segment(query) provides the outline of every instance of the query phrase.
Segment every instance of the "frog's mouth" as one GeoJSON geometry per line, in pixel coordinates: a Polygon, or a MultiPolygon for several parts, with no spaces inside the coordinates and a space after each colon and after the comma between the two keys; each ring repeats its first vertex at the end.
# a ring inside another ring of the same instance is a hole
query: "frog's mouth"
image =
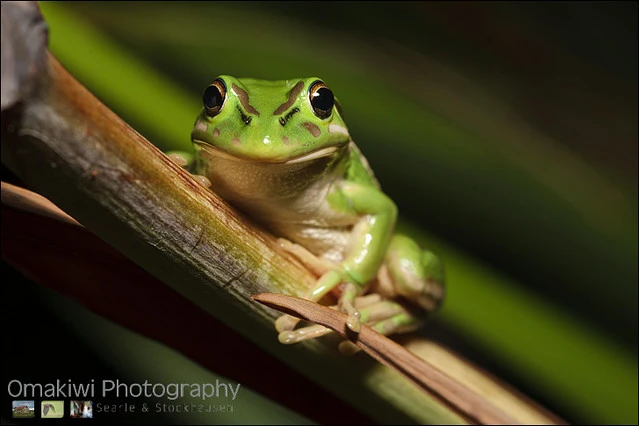
{"type": "Polygon", "coordinates": [[[294,164],[303,163],[331,156],[339,150],[342,146],[334,146],[324,147],[298,156],[283,158],[259,158],[247,155],[233,154],[219,148],[215,147],[208,143],[197,139],[193,139],[194,142],[203,147],[210,155],[237,161],[242,161],[258,163],[287,164],[294,164]]]}
{"type": "Polygon", "coordinates": [[[321,158],[327,157],[333,154],[338,151],[338,147],[334,146],[322,148],[300,156],[288,159],[283,163],[289,164],[293,164],[306,162],[321,158]]]}

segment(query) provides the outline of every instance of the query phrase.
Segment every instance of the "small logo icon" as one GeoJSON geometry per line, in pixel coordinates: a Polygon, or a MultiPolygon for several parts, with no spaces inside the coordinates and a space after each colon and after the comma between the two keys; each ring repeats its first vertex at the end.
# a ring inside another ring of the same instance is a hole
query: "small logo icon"
{"type": "Polygon", "coordinates": [[[34,400],[13,400],[12,403],[12,418],[33,418],[35,413],[34,410],[34,400]]]}
{"type": "Polygon", "coordinates": [[[93,418],[92,401],[88,401],[72,400],[70,403],[70,417],[75,418],[93,418]]]}
{"type": "Polygon", "coordinates": [[[41,401],[41,418],[62,418],[64,415],[64,401],[41,401]]]}

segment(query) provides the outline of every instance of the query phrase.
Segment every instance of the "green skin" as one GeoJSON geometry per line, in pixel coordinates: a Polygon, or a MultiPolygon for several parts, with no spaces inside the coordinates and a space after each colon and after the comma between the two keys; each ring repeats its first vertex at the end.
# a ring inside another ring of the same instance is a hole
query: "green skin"
{"type": "MultiPolygon", "coordinates": [[[[384,334],[406,331],[419,326],[427,314],[437,309],[444,296],[444,277],[442,265],[431,252],[423,251],[409,237],[393,234],[398,211],[393,201],[383,193],[366,160],[352,140],[335,101],[335,107],[318,112],[311,101],[313,87],[317,88],[318,78],[269,81],[221,76],[215,81],[223,83],[224,95],[220,107],[212,110],[206,105],[196,120],[192,134],[196,155],[190,171],[208,179],[214,192],[279,237],[281,246],[295,255],[319,276],[316,286],[309,291],[307,298],[317,302],[333,290],[341,290],[338,308],[349,314],[347,325],[356,334],[362,321],[384,334]],[[363,292],[382,296],[362,298],[363,292]]],[[[294,330],[297,320],[284,315],[276,323],[281,343],[292,343],[326,334],[327,330],[318,325],[294,330]]]]}

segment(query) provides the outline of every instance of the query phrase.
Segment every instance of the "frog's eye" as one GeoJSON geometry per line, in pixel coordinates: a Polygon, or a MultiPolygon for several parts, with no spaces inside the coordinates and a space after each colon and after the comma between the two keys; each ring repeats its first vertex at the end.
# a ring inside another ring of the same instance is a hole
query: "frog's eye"
{"type": "Polygon", "coordinates": [[[335,101],[333,93],[324,83],[318,80],[311,85],[309,89],[309,99],[314,112],[316,116],[322,119],[328,118],[332,111],[335,101]]]}
{"type": "Polygon", "coordinates": [[[203,103],[205,107],[207,114],[212,117],[217,115],[220,111],[225,100],[227,91],[224,81],[220,79],[215,79],[205,90],[203,96],[203,103]]]}

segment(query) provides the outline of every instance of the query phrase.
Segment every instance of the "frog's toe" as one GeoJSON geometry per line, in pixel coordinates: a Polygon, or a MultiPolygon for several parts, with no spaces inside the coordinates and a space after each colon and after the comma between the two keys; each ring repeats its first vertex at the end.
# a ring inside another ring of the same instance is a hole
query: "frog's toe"
{"type": "Polygon", "coordinates": [[[278,340],[283,344],[292,344],[311,339],[323,336],[332,332],[332,330],[320,325],[315,324],[307,327],[300,328],[296,330],[290,331],[286,331],[279,333],[278,340]]]}
{"type": "Polygon", "coordinates": [[[275,323],[275,327],[278,333],[282,333],[284,332],[293,330],[300,320],[300,319],[287,314],[281,316],[277,319],[275,323]]]}
{"type": "Polygon", "coordinates": [[[211,187],[211,183],[209,179],[206,177],[202,175],[192,175],[193,178],[199,183],[203,186],[207,188],[211,187]]]}
{"type": "Polygon", "coordinates": [[[168,158],[181,167],[187,167],[189,163],[186,157],[187,155],[184,153],[177,151],[169,151],[171,152],[167,152],[167,154],[168,158]]]}
{"type": "Polygon", "coordinates": [[[293,331],[285,331],[278,334],[278,339],[280,343],[285,344],[292,344],[297,342],[296,335],[297,334],[293,331]]]}
{"type": "Polygon", "coordinates": [[[359,333],[361,329],[361,315],[358,309],[354,307],[355,301],[357,294],[357,289],[355,285],[351,283],[345,285],[343,293],[338,304],[340,310],[348,315],[346,322],[348,329],[355,333],[359,333]]]}
{"type": "Polygon", "coordinates": [[[361,316],[359,311],[356,311],[349,314],[346,321],[346,326],[347,324],[348,329],[355,333],[359,333],[361,330],[361,316]]]}

